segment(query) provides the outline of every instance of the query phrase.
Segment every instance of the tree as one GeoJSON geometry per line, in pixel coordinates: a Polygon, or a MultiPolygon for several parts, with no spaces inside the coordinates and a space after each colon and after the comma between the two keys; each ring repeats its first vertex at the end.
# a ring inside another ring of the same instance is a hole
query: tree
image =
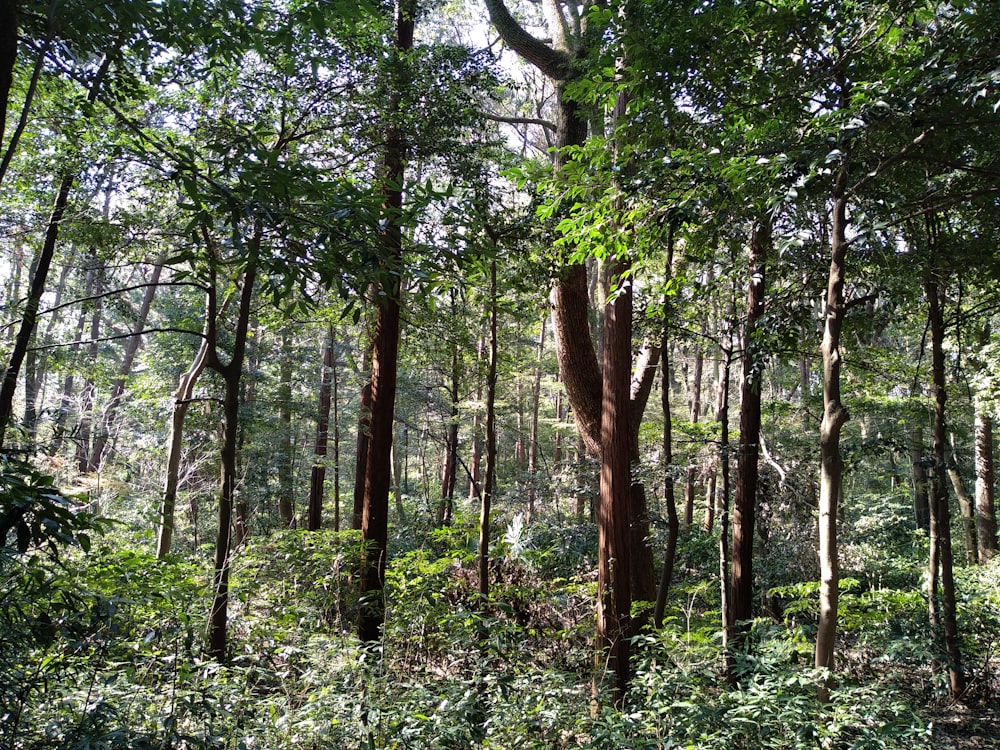
{"type": "Polygon", "coordinates": [[[413,48],[414,21],[417,7],[414,0],[397,0],[394,13],[394,41],[393,46],[394,78],[386,111],[387,128],[382,167],[383,225],[379,235],[382,255],[380,277],[376,291],[376,307],[372,353],[370,436],[368,440],[364,479],[362,538],[365,545],[361,590],[364,600],[359,625],[359,636],[363,642],[378,641],[385,614],[383,595],[386,565],[391,457],[400,329],[400,281],[399,272],[403,243],[402,233],[403,183],[405,175],[406,135],[399,120],[406,82],[404,65],[406,56],[413,48]]]}

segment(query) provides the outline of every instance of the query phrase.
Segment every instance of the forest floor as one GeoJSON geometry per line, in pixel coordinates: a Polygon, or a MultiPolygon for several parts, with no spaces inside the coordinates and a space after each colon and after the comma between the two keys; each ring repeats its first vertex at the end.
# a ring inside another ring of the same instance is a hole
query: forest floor
{"type": "Polygon", "coordinates": [[[934,723],[934,739],[940,746],[952,748],[956,750],[976,750],[1000,748],[1000,709],[994,700],[994,705],[973,706],[969,707],[956,703],[950,704],[928,714],[934,723]]]}

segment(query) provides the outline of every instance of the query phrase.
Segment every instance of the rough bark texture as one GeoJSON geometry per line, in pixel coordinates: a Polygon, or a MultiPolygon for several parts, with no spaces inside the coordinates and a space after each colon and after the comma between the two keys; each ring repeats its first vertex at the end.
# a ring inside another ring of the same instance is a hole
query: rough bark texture
{"type": "MultiPolygon", "coordinates": [[[[841,401],[841,386],[840,377],[842,362],[839,348],[846,309],[844,296],[845,264],[848,246],[846,235],[847,219],[846,215],[847,201],[845,195],[847,175],[845,167],[839,174],[832,207],[831,265],[829,271],[824,314],[824,332],[821,347],[823,367],[823,399],[824,409],[820,429],[819,559],[820,565],[820,605],[815,654],[815,666],[833,670],[838,611],[839,577],[837,534],[838,507],[842,483],[843,461],[839,451],[841,431],[850,416],[841,401]]],[[[827,698],[826,686],[821,686],[820,697],[827,698]]]]}
{"type": "Polygon", "coordinates": [[[981,565],[989,562],[997,552],[997,526],[995,510],[993,448],[993,418],[985,413],[981,405],[977,405],[975,424],[976,512],[977,528],[978,558],[981,565]]]}
{"type": "MultiPolygon", "coordinates": [[[[949,691],[952,698],[957,699],[964,693],[966,685],[959,642],[950,522],[950,512],[945,478],[946,466],[946,406],[947,392],[945,374],[943,302],[944,292],[936,278],[937,270],[932,262],[925,284],[932,348],[932,368],[935,403],[933,496],[931,502],[932,549],[936,548],[941,594],[940,620],[943,626],[945,651],[948,657],[949,691]]],[[[930,591],[931,602],[935,600],[937,592],[933,587],[930,591]]]]}
{"type": "Polygon", "coordinates": [[[479,591],[484,606],[488,599],[490,586],[489,571],[489,548],[492,499],[495,491],[496,478],[497,446],[495,404],[497,377],[497,366],[498,348],[496,259],[490,261],[490,315],[489,360],[486,389],[485,481],[482,494],[478,548],[478,567],[479,591]]]}
{"type": "MultiPolygon", "coordinates": [[[[391,453],[400,331],[400,285],[397,269],[402,253],[400,218],[403,203],[402,186],[404,177],[405,137],[397,121],[405,83],[401,76],[394,82],[387,108],[387,129],[382,177],[384,227],[380,234],[384,264],[377,304],[371,378],[371,423],[364,482],[362,537],[364,543],[363,568],[361,584],[362,610],[359,622],[359,636],[362,641],[371,642],[378,640],[385,616],[384,590],[391,472],[391,453]]],[[[397,0],[395,8],[395,33],[394,46],[397,60],[413,48],[415,1],[397,0]]]]}
{"type": "Polygon", "coordinates": [[[752,564],[756,499],[759,471],[761,415],[761,377],[763,369],[762,356],[754,339],[758,323],[764,313],[765,269],[771,236],[769,219],[763,219],[755,226],[750,245],[750,273],[747,308],[743,333],[739,448],[733,519],[732,610],[734,623],[746,622],[752,618],[753,589],[752,564]]]}
{"type": "MultiPolygon", "coordinates": [[[[633,633],[630,619],[631,597],[630,545],[631,461],[630,387],[632,295],[630,285],[620,290],[606,309],[604,347],[603,412],[601,428],[601,451],[600,498],[598,508],[598,614],[597,623],[598,655],[608,659],[604,668],[614,676],[613,691],[617,701],[623,699],[630,677],[629,639],[633,633]]],[[[616,276],[625,268],[618,264],[616,276]]]]}

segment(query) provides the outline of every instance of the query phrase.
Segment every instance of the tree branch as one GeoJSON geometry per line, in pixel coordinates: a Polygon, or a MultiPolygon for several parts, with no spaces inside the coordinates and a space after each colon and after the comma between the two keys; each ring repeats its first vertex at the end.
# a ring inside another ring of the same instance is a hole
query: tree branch
{"type": "Polygon", "coordinates": [[[510,13],[503,0],[486,0],[486,4],[492,23],[505,43],[519,55],[534,65],[543,73],[550,78],[561,81],[568,80],[573,76],[572,59],[568,53],[554,49],[527,32],[510,13]]]}
{"type": "Polygon", "coordinates": [[[30,348],[29,351],[40,351],[64,347],[81,346],[85,344],[97,343],[128,338],[139,335],[144,335],[150,333],[181,333],[195,336],[200,338],[204,338],[204,333],[187,329],[171,327],[161,327],[159,328],[148,328],[140,332],[129,331],[125,333],[96,338],[86,341],[74,341],[35,346],[30,348]]]}
{"type": "Polygon", "coordinates": [[[488,120],[494,121],[507,124],[516,124],[537,125],[555,132],[558,128],[556,124],[548,120],[539,118],[523,117],[509,117],[485,112],[481,114],[488,120]]]}

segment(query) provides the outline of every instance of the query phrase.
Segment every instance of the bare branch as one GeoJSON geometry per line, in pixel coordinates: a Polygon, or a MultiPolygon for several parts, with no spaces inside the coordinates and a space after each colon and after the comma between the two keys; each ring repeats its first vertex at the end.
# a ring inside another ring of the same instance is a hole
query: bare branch
{"type": "Polygon", "coordinates": [[[539,118],[523,117],[511,117],[487,113],[482,113],[485,118],[489,120],[512,125],[518,124],[533,125],[537,125],[552,131],[557,131],[557,125],[551,121],[539,118]]]}

